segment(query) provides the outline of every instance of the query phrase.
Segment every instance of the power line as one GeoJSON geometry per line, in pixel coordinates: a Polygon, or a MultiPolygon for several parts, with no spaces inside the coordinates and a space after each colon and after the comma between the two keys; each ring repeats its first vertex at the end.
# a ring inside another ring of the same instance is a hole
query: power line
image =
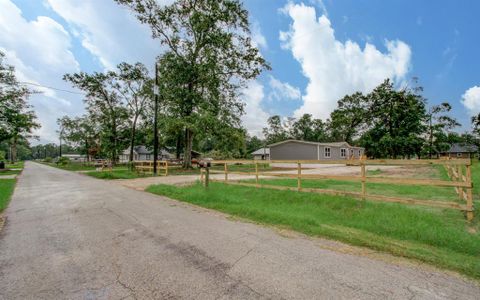
{"type": "Polygon", "coordinates": [[[40,84],[29,82],[18,82],[21,84],[25,84],[32,85],[45,88],[51,89],[55,90],[69,93],[74,94],[83,95],[87,95],[84,93],[73,91],[58,88],[47,86],[45,86],[40,84]]]}

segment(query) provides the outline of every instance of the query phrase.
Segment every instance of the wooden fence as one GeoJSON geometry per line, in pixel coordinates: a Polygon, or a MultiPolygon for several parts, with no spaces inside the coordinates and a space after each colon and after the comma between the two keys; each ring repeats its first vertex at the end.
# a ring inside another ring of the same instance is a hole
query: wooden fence
{"type": "MultiPolygon", "coordinates": [[[[154,162],[152,161],[135,161],[134,165],[136,173],[153,173],[154,166],[154,162]]],[[[157,161],[157,171],[159,175],[169,176],[168,175],[169,168],[168,161],[157,161]]]]}
{"type": "MultiPolygon", "coordinates": [[[[346,195],[368,200],[400,203],[416,205],[423,205],[432,207],[449,208],[460,210],[466,212],[466,217],[470,222],[474,216],[471,171],[471,159],[435,160],[388,160],[338,160],[334,161],[310,160],[272,160],[268,161],[242,160],[232,160],[212,161],[210,165],[223,165],[223,170],[210,169],[208,173],[219,174],[224,174],[224,180],[209,180],[223,182],[227,184],[281,190],[290,190],[338,195],[346,195]],[[400,185],[451,187],[459,194],[459,201],[425,200],[413,198],[385,196],[367,193],[367,183],[380,183],[400,185]],[[384,177],[369,177],[366,173],[366,167],[375,165],[407,166],[443,165],[448,171],[451,180],[423,179],[384,177]],[[302,187],[302,179],[329,179],[361,182],[361,192],[347,191],[302,187]],[[336,164],[360,167],[360,175],[335,175],[313,174],[302,174],[302,166],[313,164],[336,164]],[[264,184],[260,183],[259,176],[290,178],[297,179],[297,187],[292,187],[264,184]],[[267,171],[259,171],[259,164],[273,164],[271,163],[288,164],[294,164],[295,173],[278,172],[273,170],[267,171]],[[234,174],[255,176],[255,183],[251,183],[239,181],[229,181],[229,174],[234,174]],[[237,165],[244,164],[254,165],[255,171],[251,172],[229,170],[229,165],[237,165]],[[466,170],[464,175],[462,169],[466,170]]],[[[200,180],[205,183],[205,170],[202,170],[200,180]]]]}

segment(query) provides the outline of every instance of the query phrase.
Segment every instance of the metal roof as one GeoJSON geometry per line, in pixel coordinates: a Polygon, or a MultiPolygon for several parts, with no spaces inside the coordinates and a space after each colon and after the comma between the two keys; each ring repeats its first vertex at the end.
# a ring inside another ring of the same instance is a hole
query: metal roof
{"type": "Polygon", "coordinates": [[[446,152],[453,153],[471,153],[478,152],[478,148],[476,145],[468,144],[464,144],[456,143],[451,145],[451,148],[446,152]]]}
{"type": "Polygon", "coordinates": [[[349,145],[347,142],[329,142],[331,143],[315,142],[305,141],[299,140],[289,139],[287,140],[268,145],[270,147],[272,147],[286,143],[292,142],[299,143],[317,145],[324,146],[337,147],[341,147],[354,148],[363,149],[362,147],[358,147],[349,145]]]}
{"type": "Polygon", "coordinates": [[[261,148],[251,153],[253,155],[261,155],[268,154],[269,156],[270,152],[270,148],[261,148]]]}

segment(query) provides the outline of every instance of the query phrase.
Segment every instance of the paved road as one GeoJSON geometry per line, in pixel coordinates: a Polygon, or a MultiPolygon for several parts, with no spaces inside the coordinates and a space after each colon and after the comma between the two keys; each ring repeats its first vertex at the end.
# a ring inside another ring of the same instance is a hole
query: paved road
{"type": "Polygon", "coordinates": [[[458,277],[427,269],[334,251],[325,246],[337,247],[338,243],[279,235],[277,231],[252,224],[230,220],[223,215],[78,174],[27,162],[10,206],[6,211],[7,223],[0,236],[0,299],[224,299],[237,298],[334,299],[347,298],[366,299],[395,298],[399,299],[432,298],[478,299],[480,291],[479,287],[458,277]]]}

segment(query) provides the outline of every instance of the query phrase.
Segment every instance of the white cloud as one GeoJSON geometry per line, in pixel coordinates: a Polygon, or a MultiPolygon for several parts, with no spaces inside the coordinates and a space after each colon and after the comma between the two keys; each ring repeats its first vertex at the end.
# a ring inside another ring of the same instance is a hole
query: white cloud
{"type": "Polygon", "coordinates": [[[107,69],[113,69],[119,62],[126,61],[132,63],[139,61],[149,65],[153,64],[156,56],[160,54],[161,50],[160,41],[152,39],[150,29],[145,25],[140,24],[133,14],[125,8],[111,1],[84,0],[80,1],[52,0],[47,0],[48,6],[60,16],[71,26],[71,30],[81,42],[82,46],[99,59],[100,63],[107,69]]]}
{"type": "Polygon", "coordinates": [[[259,23],[255,21],[255,22],[252,23],[251,36],[253,45],[256,47],[266,49],[268,48],[268,44],[266,39],[264,35],[262,34],[261,29],[259,23]]]}
{"type": "Polygon", "coordinates": [[[270,80],[269,82],[271,90],[269,94],[269,99],[272,100],[282,101],[283,100],[297,100],[301,99],[301,92],[298,88],[294,87],[288,83],[285,83],[280,81],[272,76],[270,76],[270,80]]]}
{"type": "Polygon", "coordinates": [[[470,115],[472,116],[477,114],[480,113],[480,86],[475,86],[470,88],[463,94],[462,99],[462,103],[467,109],[470,115]]]}
{"type": "Polygon", "coordinates": [[[248,85],[243,91],[243,102],[246,104],[245,109],[245,113],[242,117],[242,121],[244,125],[247,129],[250,134],[259,137],[263,137],[262,129],[266,126],[269,115],[262,109],[261,104],[265,96],[264,91],[264,86],[257,81],[251,81],[248,85]]]}
{"type": "Polygon", "coordinates": [[[280,33],[280,38],[283,43],[283,47],[290,50],[295,58],[301,65],[304,76],[308,78],[309,82],[303,97],[303,105],[294,113],[297,117],[305,113],[310,113],[317,117],[328,118],[329,114],[336,106],[337,101],[346,94],[353,93],[357,91],[367,92],[371,90],[385,79],[390,78],[397,81],[402,80],[409,70],[411,55],[410,47],[402,41],[385,41],[386,52],[382,53],[373,45],[367,42],[363,49],[356,43],[349,40],[343,43],[335,38],[334,31],[328,18],[324,14],[317,19],[315,8],[301,4],[293,4],[289,3],[282,11],[291,16],[292,22],[289,31],[280,33]]]}
{"type": "MultiPolygon", "coordinates": [[[[48,17],[40,16],[30,22],[24,18],[20,9],[9,0],[0,0],[0,50],[6,54],[7,62],[16,67],[16,75],[19,81],[63,88],[69,88],[60,78],[65,72],[74,72],[79,70],[79,65],[71,51],[71,37],[61,24],[48,17]]],[[[79,97],[68,95],[61,95],[51,89],[30,85],[30,87],[42,93],[32,96],[30,101],[43,127],[34,133],[40,135],[43,141],[56,141],[55,131],[56,127],[56,118],[66,113],[78,113],[83,109],[79,97]]]]}

